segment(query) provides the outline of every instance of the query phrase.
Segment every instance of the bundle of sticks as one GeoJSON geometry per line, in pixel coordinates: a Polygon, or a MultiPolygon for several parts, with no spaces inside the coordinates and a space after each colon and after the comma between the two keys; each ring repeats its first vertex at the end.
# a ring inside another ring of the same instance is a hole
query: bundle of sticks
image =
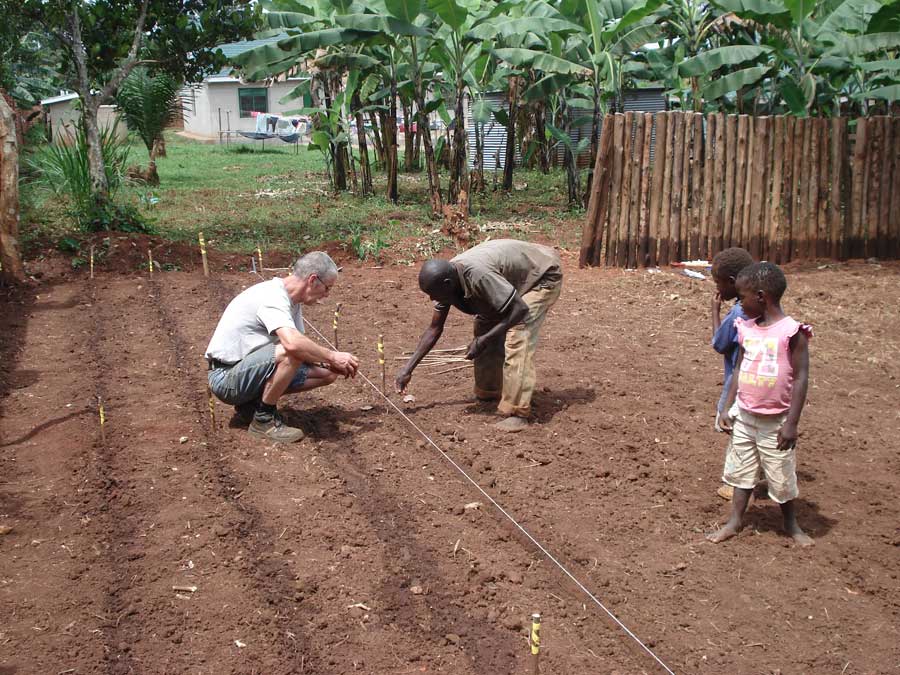
{"type": "MultiPolygon", "coordinates": [[[[446,373],[465,368],[472,367],[473,363],[465,358],[468,347],[465,345],[448,349],[434,349],[424,356],[420,362],[418,367],[440,369],[435,371],[430,371],[430,374],[437,375],[446,373]]],[[[412,355],[413,351],[406,351],[403,356],[395,357],[395,360],[408,360],[412,355]]]]}

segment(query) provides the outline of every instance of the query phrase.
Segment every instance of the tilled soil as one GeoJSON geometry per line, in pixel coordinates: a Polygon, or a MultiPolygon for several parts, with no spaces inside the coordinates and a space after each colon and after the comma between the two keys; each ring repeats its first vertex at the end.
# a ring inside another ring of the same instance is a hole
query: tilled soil
{"type": "MultiPolygon", "coordinates": [[[[260,443],[231,421],[231,407],[216,403],[211,421],[202,355],[224,305],[256,276],[217,269],[209,280],[189,264],[184,272],[49,276],[37,287],[7,292],[2,301],[2,434],[0,444],[0,573],[0,674],[63,673],[442,673],[482,675],[531,673],[527,636],[531,611],[543,613],[541,673],[664,673],[660,666],[361,378],[286,400],[283,409],[308,437],[288,447],[260,443]]],[[[900,669],[900,538],[896,502],[900,421],[900,267],[856,263],[790,270],[785,310],[814,325],[809,402],[801,422],[799,520],[818,543],[810,550],[795,548],[781,532],[778,506],[759,498],[739,538],[715,546],[703,535],[727,517],[728,505],[716,496],[725,440],[711,428],[723,365],[708,345],[711,286],[671,272],[580,270],[566,253],[564,293],[546,322],[537,361],[536,423],[514,436],[494,430],[491,407],[474,402],[468,368],[435,375],[420,367],[410,386],[415,402],[390,399],[674,672],[891,673],[900,669]]],[[[415,285],[416,268],[349,265],[327,303],[304,311],[311,324],[330,336],[334,302],[343,302],[339,345],[360,355],[363,373],[380,389],[375,339],[385,335],[389,384],[400,352],[412,348],[430,318],[430,305],[415,285]]],[[[453,313],[439,347],[467,344],[470,321],[453,313]]]]}

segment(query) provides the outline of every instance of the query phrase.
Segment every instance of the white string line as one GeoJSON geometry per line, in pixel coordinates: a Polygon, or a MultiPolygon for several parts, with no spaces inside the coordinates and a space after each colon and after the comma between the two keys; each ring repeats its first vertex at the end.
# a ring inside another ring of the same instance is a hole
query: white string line
{"type": "MultiPolygon", "coordinates": [[[[520,531],[554,564],[572,581],[629,636],[667,672],[671,675],[676,675],[664,662],[621,621],[580,581],[560,562],[533,536],[508,513],[501,505],[472,478],[387,396],[370,380],[362,372],[356,371],[358,375],[371,387],[436,450],[499,511],[520,531]]],[[[311,323],[304,316],[303,320],[330,348],[335,349],[331,342],[311,323]]]]}

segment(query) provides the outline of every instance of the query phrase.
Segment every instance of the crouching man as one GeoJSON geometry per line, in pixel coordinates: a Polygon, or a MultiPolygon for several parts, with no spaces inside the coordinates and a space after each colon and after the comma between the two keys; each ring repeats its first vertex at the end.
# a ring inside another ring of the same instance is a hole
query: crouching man
{"type": "Polygon", "coordinates": [[[209,367],[208,379],[211,390],[221,401],[235,406],[236,417],[249,424],[249,433],[272,441],[293,442],[304,438],[303,430],[286,425],[277,411],[276,404],[282,395],[306,391],[333,383],[339,375],[355,377],[359,361],[350,353],[333,351],[322,347],[305,336],[301,305],[310,305],[326,296],[337,281],[338,268],[325,252],[311,252],[298,259],[289,275],[256,284],[243,291],[229,303],[216,328],[205,354],[209,367]]]}

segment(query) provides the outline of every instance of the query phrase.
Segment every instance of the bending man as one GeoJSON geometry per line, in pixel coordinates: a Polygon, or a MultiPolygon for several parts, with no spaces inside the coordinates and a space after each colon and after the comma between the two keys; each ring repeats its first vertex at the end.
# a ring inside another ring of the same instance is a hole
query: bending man
{"type": "Polygon", "coordinates": [[[435,345],[441,335],[451,306],[474,317],[474,338],[465,357],[474,360],[476,396],[482,400],[499,400],[498,412],[507,417],[494,426],[507,431],[518,431],[526,427],[531,413],[531,400],[535,385],[535,370],[533,361],[539,330],[549,309],[558,299],[562,284],[562,273],[559,255],[549,247],[515,240],[493,240],[481,244],[449,260],[428,260],[419,273],[419,286],[435,303],[431,324],[423,334],[413,355],[396,376],[397,391],[404,391],[416,366],[435,345]]]}
{"type": "Polygon", "coordinates": [[[275,406],[281,395],[306,391],[333,383],[339,375],[354,377],[358,367],[358,360],[350,353],[333,351],[323,348],[304,335],[302,304],[310,305],[327,296],[337,279],[338,269],[329,256],[322,252],[311,252],[296,260],[292,274],[253,285],[232,300],[219,321],[205,354],[209,365],[208,381],[212,392],[222,401],[235,406],[236,416],[249,424],[249,433],[274,441],[289,442],[300,440],[304,434],[302,430],[285,425],[275,406]]]}

